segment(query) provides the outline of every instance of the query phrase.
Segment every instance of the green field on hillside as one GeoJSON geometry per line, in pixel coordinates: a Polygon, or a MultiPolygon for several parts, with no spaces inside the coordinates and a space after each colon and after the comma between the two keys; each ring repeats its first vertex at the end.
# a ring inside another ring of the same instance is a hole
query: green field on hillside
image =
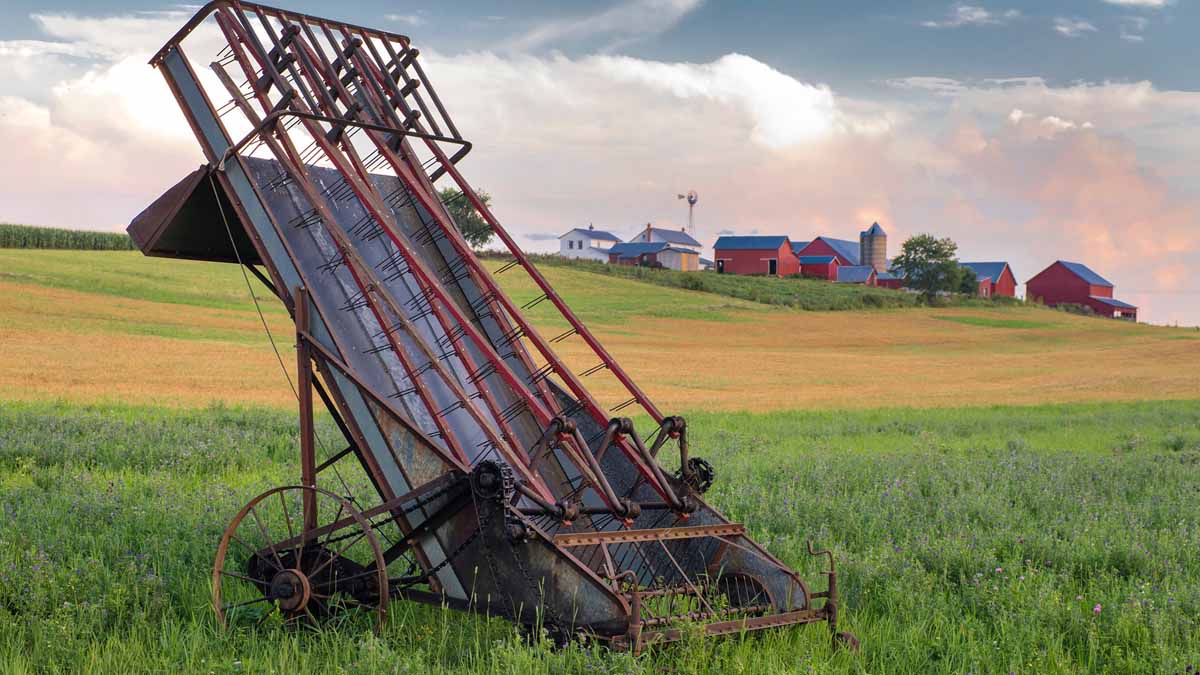
{"type": "Polygon", "coordinates": [[[861,654],[833,653],[823,625],[657,648],[639,659],[580,644],[557,652],[546,643],[529,646],[510,625],[400,602],[378,638],[367,625],[345,624],[316,631],[291,632],[274,625],[228,633],[219,630],[208,606],[209,572],[219,534],[232,514],[256,492],[296,480],[296,424],[290,412],[219,408],[193,411],[5,403],[0,412],[0,673],[78,672],[615,673],[701,672],[788,673],[1158,673],[1179,671],[1200,659],[1200,471],[1200,407],[1194,402],[1157,403],[845,412],[690,415],[694,452],[712,461],[719,473],[709,500],[790,565],[815,578],[816,566],[803,551],[806,540],[835,549],[840,572],[843,624],[864,640],[861,654]]]}

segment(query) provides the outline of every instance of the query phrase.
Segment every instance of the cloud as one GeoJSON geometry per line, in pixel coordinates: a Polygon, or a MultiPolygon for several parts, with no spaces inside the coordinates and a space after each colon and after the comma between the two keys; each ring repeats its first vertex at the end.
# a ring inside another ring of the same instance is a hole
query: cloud
{"type": "Polygon", "coordinates": [[[1102,0],[1108,4],[1127,7],[1154,9],[1161,9],[1173,3],[1173,0],[1102,0]]]}
{"type": "MultiPolygon", "coordinates": [[[[531,250],[549,250],[567,223],[605,222],[618,232],[634,232],[647,222],[677,225],[688,217],[676,194],[694,188],[703,196],[695,212],[698,237],[709,245],[720,233],[780,233],[802,241],[818,234],[851,237],[874,219],[885,225],[895,244],[918,231],[934,231],[958,241],[964,257],[1008,259],[1025,279],[1056,258],[1083,259],[1123,288],[1165,292],[1179,275],[1155,274],[1158,269],[1196,269],[1200,264],[1194,158],[1200,147],[1193,130],[1200,93],[1160,90],[1148,82],[1082,82],[1056,87],[1035,76],[968,80],[921,76],[893,79],[866,98],[848,96],[829,84],[802,80],[748,55],[729,54],[698,64],[614,56],[479,52],[450,55],[424,50],[425,68],[460,129],[476,147],[460,166],[472,183],[496,195],[495,212],[531,250]]],[[[178,25],[164,20],[125,54],[114,54],[82,17],[73,39],[48,34],[38,38],[60,52],[83,50],[98,57],[61,56],[65,72],[36,70],[44,84],[38,97],[17,93],[11,80],[0,85],[0,188],[0,220],[118,229],[173,182],[202,161],[198,147],[160,76],[144,62],[178,25]]],[[[1194,298],[1179,293],[1132,298],[1148,320],[1200,323],[1194,298]]]]}
{"type": "Polygon", "coordinates": [[[951,5],[944,19],[938,20],[928,20],[921,23],[923,27],[936,29],[955,28],[967,26],[1002,25],[1022,17],[1019,10],[1011,9],[995,12],[979,6],[960,4],[951,5]]]}
{"type": "Polygon", "coordinates": [[[625,0],[603,11],[589,15],[548,21],[540,24],[509,42],[508,49],[515,51],[530,51],[565,42],[603,38],[613,41],[607,46],[608,50],[665,32],[673,27],[685,16],[699,7],[703,0],[625,0]]]}
{"type": "Polygon", "coordinates": [[[1097,32],[1096,26],[1085,20],[1073,18],[1058,17],[1053,20],[1053,26],[1054,30],[1064,36],[1071,38],[1079,37],[1088,32],[1097,32]]]}
{"type": "Polygon", "coordinates": [[[1134,17],[1125,17],[1121,20],[1119,36],[1124,41],[1139,43],[1144,41],[1144,37],[1143,32],[1150,22],[1144,17],[1132,16],[1134,17]]]}
{"type": "Polygon", "coordinates": [[[387,14],[384,18],[390,22],[404,24],[413,27],[424,25],[427,22],[425,18],[418,14],[387,14]]]}

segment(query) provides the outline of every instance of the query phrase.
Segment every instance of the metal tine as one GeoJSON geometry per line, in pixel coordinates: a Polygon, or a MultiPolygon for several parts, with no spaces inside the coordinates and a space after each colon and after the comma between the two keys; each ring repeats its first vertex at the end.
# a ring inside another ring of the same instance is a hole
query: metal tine
{"type": "Polygon", "coordinates": [[[463,401],[459,400],[453,402],[449,405],[435,414],[439,417],[444,417],[447,415],[460,409],[465,409],[466,405],[463,401]]]}
{"type": "Polygon", "coordinates": [[[384,259],[376,268],[380,270],[386,270],[407,269],[407,262],[404,257],[403,252],[399,250],[395,250],[384,259]]]}
{"type": "Polygon", "coordinates": [[[369,213],[365,214],[348,229],[348,232],[353,235],[361,238],[371,231],[374,220],[372,216],[369,213]]]}
{"type": "Polygon", "coordinates": [[[637,397],[631,397],[631,398],[621,403],[615,407],[610,409],[610,412],[618,412],[631,405],[637,403],[637,397]]]}
{"type": "Polygon", "coordinates": [[[496,372],[496,366],[490,360],[480,366],[468,376],[468,382],[473,385],[477,385],[483,380],[496,372]]]}
{"type": "Polygon", "coordinates": [[[347,302],[339,308],[343,311],[354,311],[368,306],[370,302],[365,291],[361,291],[348,298],[347,302]]]}
{"type": "Polygon", "coordinates": [[[464,259],[459,257],[442,268],[439,275],[444,284],[448,284],[452,281],[460,281],[470,274],[465,273],[468,267],[468,262],[464,259]]]}
{"type": "Polygon", "coordinates": [[[554,365],[551,363],[547,363],[532,374],[529,381],[530,386],[535,385],[542,381],[546,380],[554,371],[554,365]]]}
{"type": "Polygon", "coordinates": [[[278,190],[278,189],[291,183],[293,179],[289,173],[285,171],[281,171],[276,177],[266,184],[265,188],[273,192],[278,190]]]}
{"type": "Polygon", "coordinates": [[[405,328],[405,324],[403,321],[399,321],[386,328],[376,332],[372,337],[373,339],[385,337],[405,328]]]}
{"type": "Polygon", "coordinates": [[[371,348],[365,350],[363,353],[368,354],[378,354],[383,352],[392,350],[390,343],[386,342],[380,345],[376,345],[371,348]]]}
{"type": "Polygon", "coordinates": [[[453,329],[437,339],[438,346],[444,349],[448,349],[455,344],[459,340],[466,335],[466,329],[460,325],[456,325],[453,329]]]}
{"type": "Polygon", "coordinates": [[[438,241],[444,240],[447,235],[439,228],[429,228],[427,224],[425,229],[414,237],[414,241],[423,246],[430,245],[438,241]]]}
{"type": "Polygon", "coordinates": [[[321,272],[331,273],[346,263],[346,259],[344,253],[339,253],[318,267],[321,272]]]}
{"type": "Polygon", "coordinates": [[[410,272],[409,268],[407,266],[397,267],[396,270],[384,276],[382,280],[386,283],[392,283],[397,281],[410,272]]]}
{"type": "Polygon", "coordinates": [[[500,416],[506,423],[510,422],[518,417],[522,414],[528,411],[528,404],[523,400],[518,400],[501,411],[500,416]]]}
{"type": "Polygon", "coordinates": [[[548,295],[544,293],[538,297],[524,304],[521,308],[526,310],[531,309],[547,299],[548,299],[548,295]]]}
{"type": "Polygon", "coordinates": [[[601,363],[578,374],[579,377],[587,377],[600,371],[608,368],[607,363],[601,363]]]}
{"type": "Polygon", "coordinates": [[[312,225],[321,221],[321,217],[317,209],[313,208],[294,217],[287,222],[299,229],[306,229],[312,225]]]}
{"type": "Polygon", "coordinates": [[[520,264],[518,260],[515,259],[508,262],[504,265],[496,270],[493,274],[496,275],[502,274],[507,271],[520,264]]]}
{"type": "Polygon", "coordinates": [[[398,399],[402,399],[413,394],[417,393],[418,390],[416,386],[413,386],[405,389],[399,390],[395,392],[388,397],[398,399]]]}
{"type": "MultiPolygon", "coordinates": [[[[584,406],[580,401],[576,400],[571,405],[564,408],[558,413],[562,416],[570,417],[583,410],[584,406]]],[[[603,436],[603,430],[600,435],[603,436]]]]}
{"type": "Polygon", "coordinates": [[[576,328],[572,327],[566,331],[550,339],[549,342],[554,343],[558,343],[570,337],[578,332],[576,328]]]}
{"type": "Polygon", "coordinates": [[[525,335],[523,328],[518,326],[500,336],[499,342],[501,346],[508,346],[525,335]]]}

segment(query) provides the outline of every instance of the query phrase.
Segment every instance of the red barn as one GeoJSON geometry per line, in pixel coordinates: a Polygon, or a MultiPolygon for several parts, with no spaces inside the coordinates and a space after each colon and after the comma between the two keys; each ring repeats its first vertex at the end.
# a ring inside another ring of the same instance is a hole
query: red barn
{"type": "Polygon", "coordinates": [[[787,236],[721,236],[714,245],[716,269],[718,273],[749,275],[787,276],[799,274],[801,270],[800,263],[792,251],[792,246],[787,236]]]}
{"type": "Polygon", "coordinates": [[[1026,298],[1039,300],[1049,306],[1064,304],[1075,304],[1091,308],[1098,315],[1137,321],[1137,307],[1113,298],[1113,284],[1083,264],[1059,260],[1026,282],[1026,298]]]}
{"type": "Polygon", "coordinates": [[[859,242],[843,240],[820,236],[795,250],[795,256],[833,256],[837,258],[840,266],[860,266],[860,249],[859,242]]]}
{"type": "Polygon", "coordinates": [[[1010,267],[1006,262],[962,262],[961,266],[973,270],[979,283],[978,293],[979,297],[993,297],[998,296],[1015,297],[1017,281],[1010,267]]]}
{"type": "Polygon", "coordinates": [[[803,256],[797,257],[801,267],[801,274],[806,277],[815,278],[834,282],[837,278],[837,272],[840,265],[836,256],[828,255],[830,256],[803,256]]]}

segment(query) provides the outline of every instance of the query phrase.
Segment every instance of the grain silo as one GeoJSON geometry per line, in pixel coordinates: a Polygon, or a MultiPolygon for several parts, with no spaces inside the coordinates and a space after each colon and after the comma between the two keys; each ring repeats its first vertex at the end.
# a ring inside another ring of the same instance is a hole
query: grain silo
{"type": "Polygon", "coordinates": [[[887,235],[883,228],[876,221],[870,228],[860,233],[860,265],[873,267],[877,273],[886,272],[888,268],[887,255],[887,235]]]}

